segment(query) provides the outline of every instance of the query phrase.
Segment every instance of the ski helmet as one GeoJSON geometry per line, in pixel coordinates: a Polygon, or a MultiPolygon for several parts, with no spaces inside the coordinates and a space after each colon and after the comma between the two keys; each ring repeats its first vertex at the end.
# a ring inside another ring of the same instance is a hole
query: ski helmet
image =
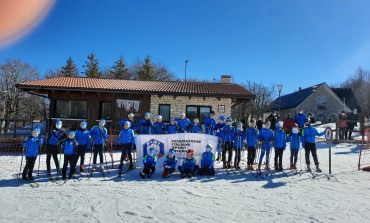
{"type": "Polygon", "coordinates": [[[230,116],[226,118],[226,122],[232,122],[232,118],[230,116]]]}

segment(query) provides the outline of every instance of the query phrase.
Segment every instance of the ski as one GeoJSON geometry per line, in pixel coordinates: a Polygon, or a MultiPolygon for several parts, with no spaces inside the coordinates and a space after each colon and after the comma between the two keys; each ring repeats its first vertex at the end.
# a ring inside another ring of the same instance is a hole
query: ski
{"type": "Polygon", "coordinates": [[[32,182],[28,184],[33,188],[38,188],[39,186],[40,185],[36,182],[32,182]]]}

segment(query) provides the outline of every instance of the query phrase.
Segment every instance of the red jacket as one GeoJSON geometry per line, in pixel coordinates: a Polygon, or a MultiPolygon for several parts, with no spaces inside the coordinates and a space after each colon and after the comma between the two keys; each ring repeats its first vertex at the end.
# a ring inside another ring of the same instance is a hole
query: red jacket
{"type": "Polygon", "coordinates": [[[295,120],[292,118],[285,118],[283,122],[283,128],[285,132],[290,132],[291,130],[295,125],[295,120]]]}
{"type": "Polygon", "coordinates": [[[347,115],[343,114],[345,115],[340,114],[339,116],[338,125],[339,128],[346,128],[347,126],[347,120],[346,122],[347,118],[347,115]]]}

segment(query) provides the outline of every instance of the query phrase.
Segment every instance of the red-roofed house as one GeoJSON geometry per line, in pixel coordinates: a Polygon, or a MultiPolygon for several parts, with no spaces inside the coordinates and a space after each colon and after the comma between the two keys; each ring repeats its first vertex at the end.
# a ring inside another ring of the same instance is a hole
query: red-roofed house
{"type": "Polygon", "coordinates": [[[91,126],[96,124],[95,121],[101,118],[105,118],[109,127],[114,129],[118,129],[118,121],[122,119],[126,119],[129,113],[135,113],[135,120],[139,120],[145,112],[150,112],[153,121],[158,114],[163,115],[163,121],[169,121],[170,117],[178,117],[180,112],[185,112],[187,117],[192,120],[193,118],[197,117],[203,122],[211,110],[215,110],[216,116],[221,115],[231,116],[231,108],[243,101],[254,100],[254,94],[237,84],[231,83],[230,76],[223,75],[220,83],[193,82],[171,81],[149,81],[106,79],[98,78],[64,77],[24,82],[17,85],[18,88],[28,92],[46,95],[50,100],[50,117],[52,120],[59,119],[64,120],[65,125],[69,125],[73,128],[77,128],[80,120],[86,119],[91,126]]]}

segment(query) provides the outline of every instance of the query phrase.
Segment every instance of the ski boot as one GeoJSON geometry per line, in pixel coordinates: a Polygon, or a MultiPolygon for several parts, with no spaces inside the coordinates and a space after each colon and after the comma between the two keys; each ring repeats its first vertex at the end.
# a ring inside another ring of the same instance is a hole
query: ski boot
{"type": "Polygon", "coordinates": [[[290,169],[294,169],[294,164],[290,163],[290,169]]]}
{"type": "Polygon", "coordinates": [[[146,176],[147,178],[151,178],[152,175],[151,174],[147,174],[146,176]]]}
{"type": "Polygon", "coordinates": [[[276,172],[279,172],[279,168],[278,165],[274,165],[274,168],[276,172]]]}
{"type": "Polygon", "coordinates": [[[139,174],[141,178],[145,179],[145,173],[141,172],[139,174]]]}
{"type": "Polygon", "coordinates": [[[83,173],[84,171],[84,165],[80,165],[80,173],[83,173]]]}
{"type": "Polygon", "coordinates": [[[122,168],[119,168],[118,176],[121,177],[122,175],[122,168]]]}
{"type": "Polygon", "coordinates": [[[22,180],[28,181],[28,179],[26,175],[27,174],[22,174],[22,180]]]}
{"type": "Polygon", "coordinates": [[[231,166],[230,161],[227,163],[227,167],[228,169],[232,167],[231,166]]]}
{"type": "Polygon", "coordinates": [[[241,168],[239,165],[239,162],[238,161],[235,168],[238,170],[242,169],[241,168]]]}
{"type": "Polygon", "coordinates": [[[261,164],[258,164],[258,166],[257,170],[260,171],[261,171],[261,164]]]}
{"type": "Polygon", "coordinates": [[[296,164],[293,164],[293,169],[296,170],[297,170],[296,164]]]}
{"type": "Polygon", "coordinates": [[[51,171],[49,170],[47,170],[47,173],[50,178],[51,176],[51,171]]]}
{"type": "Polygon", "coordinates": [[[62,172],[62,179],[65,180],[66,180],[66,173],[67,171],[63,169],[62,172]]]}
{"type": "Polygon", "coordinates": [[[279,165],[279,171],[283,171],[283,169],[282,165],[279,165]]]}
{"type": "Polygon", "coordinates": [[[270,169],[269,163],[266,163],[265,165],[265,169],[267,170],[271,170],[270,169]]]}
{"type": "Polygon", "coordinates": [[[164,178],[165,178],[169,177],[170,173],[170,170],[167,168],[166,168],[163,173],[162,176],[164,178]]]}
{"type": "Polygon", "coordinates": [[[317,164],[316,167],[316,172],[321,172],[323,171],[319,168],[319,164],[317,164]]]}
{"type": "Polygon", "coordinates": [[[186,174],[185,173],[181,173],[181,178],[185,178],[186,176],[186,174]]]}
{"type": "Polygon", "coordinates": [[[311,169],[309,164],[307,164],[307,171],[310,172],[311,172],[311,169]]]}
{"type": "Polygon", "coordinates": [[[128,169],[131,170],[133,169],[133,165],[134,164],[130,163],[128,169]]]}

